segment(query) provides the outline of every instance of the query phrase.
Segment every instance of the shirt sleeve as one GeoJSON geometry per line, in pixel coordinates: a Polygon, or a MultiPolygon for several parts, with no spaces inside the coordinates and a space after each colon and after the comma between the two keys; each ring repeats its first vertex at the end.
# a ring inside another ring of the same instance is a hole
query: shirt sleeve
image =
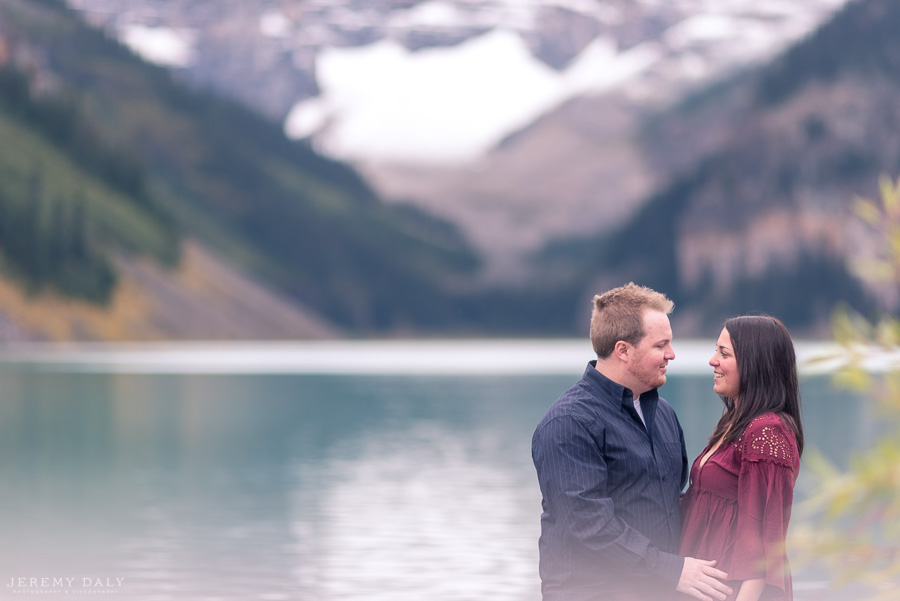
{"type": "Polygon", "coordinates": [[[767,416],[750,423],[742,438],[741,463],[738,482],[737,521],[734,536],[736,543],[729,579],[743,580],[764,578],[767,584],[785,590],[789,581],[788,568],[785,553],[785,539],[792,506],[794,484],[799,463],[798,451],[794,437],[777,416],[767,416]]]}
{"type": "Polygon", "coordinates": [[[610,569],[633,574],[652,574],[676,585],[683,567],[683,557],[661,551],[646,537],[617,517],[613,500],[607,494],[607,465],[598,444],[584,425],[574,417],[565,416],[556,418],[546,423],[533,441],[532,453],[542,493],[549,512],[557,522],[557,527],[565,532],[574,554],[587,554],[610,569]]]}

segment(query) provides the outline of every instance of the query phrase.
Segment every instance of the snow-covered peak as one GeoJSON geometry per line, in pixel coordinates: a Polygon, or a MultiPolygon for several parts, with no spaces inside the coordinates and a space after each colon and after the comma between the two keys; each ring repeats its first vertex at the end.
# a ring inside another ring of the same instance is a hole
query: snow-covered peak
{"type": "Polygon", "coordinates": [[[691,87],[766,58],[814,28],[848,0],[571,0],[181,0],[68,0],[148,60],[181,68],[188,76],[231,93],[275,118],[284,118],[289,135],[312,138],[322,150],[339,158],[413,162],[457,162],[477,158],[500,140],[569,99],[581,94],[617,90],[636,102],[659,103],[674,98],[691,87]]]}

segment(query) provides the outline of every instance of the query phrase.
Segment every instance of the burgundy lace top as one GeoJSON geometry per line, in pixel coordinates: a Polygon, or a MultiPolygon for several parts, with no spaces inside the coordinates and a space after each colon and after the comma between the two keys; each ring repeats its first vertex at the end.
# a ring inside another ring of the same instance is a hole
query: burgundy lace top
{"type": "Polygon", "coordinates": [[[793,490],[800,464],[799,452],[793,431],[773,412],[758,417],[751,422],[739,440],[719,447],[701,468],[701,459],[710,450],[708,445],[694,462],[690,474],[690,486],[681,501],[683,523],[680,550],[682,556],[719,560],[716,567],[728,573],[731,581],[765,578],[767,584],[761,600],[792,601],[791,577],[784,546],[792,506],[793,490]]]}

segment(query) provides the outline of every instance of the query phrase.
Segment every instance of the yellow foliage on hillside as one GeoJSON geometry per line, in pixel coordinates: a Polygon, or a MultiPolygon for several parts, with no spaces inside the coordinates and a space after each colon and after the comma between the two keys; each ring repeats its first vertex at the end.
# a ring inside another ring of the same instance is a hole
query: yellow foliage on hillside
{"type": "MultiPolygon", "coordinates": [[[[73,341],[124,341],[331,338],[339,335],[339,331],[314,314],[230,266],[196,242],[188,241],[183,245],[182,258],[177,268],[167,269],[151,259],[120,256],[117,260],[119,279],[110,302],[104,306],[64,297],[49,289],[31,296],[17,283],[0,277],[0,314],[29,340],[56,342],[73,341]]],[[[0,339],[17,337],[0,333],[0,339]]]]}

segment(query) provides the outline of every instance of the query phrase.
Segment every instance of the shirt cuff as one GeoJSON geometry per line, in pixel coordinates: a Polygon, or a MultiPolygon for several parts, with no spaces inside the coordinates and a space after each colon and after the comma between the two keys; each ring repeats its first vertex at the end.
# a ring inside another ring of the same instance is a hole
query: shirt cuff
{"type": "Polygon", "coordinates": [[[656,553],[649,553],[647,557],[647,566],[650,572],[661,578],[667,582],[671,583],[673,590],[677,585],[683,569],[684,557],[660,551],[656,549],[650,549],[656,553]]]}

